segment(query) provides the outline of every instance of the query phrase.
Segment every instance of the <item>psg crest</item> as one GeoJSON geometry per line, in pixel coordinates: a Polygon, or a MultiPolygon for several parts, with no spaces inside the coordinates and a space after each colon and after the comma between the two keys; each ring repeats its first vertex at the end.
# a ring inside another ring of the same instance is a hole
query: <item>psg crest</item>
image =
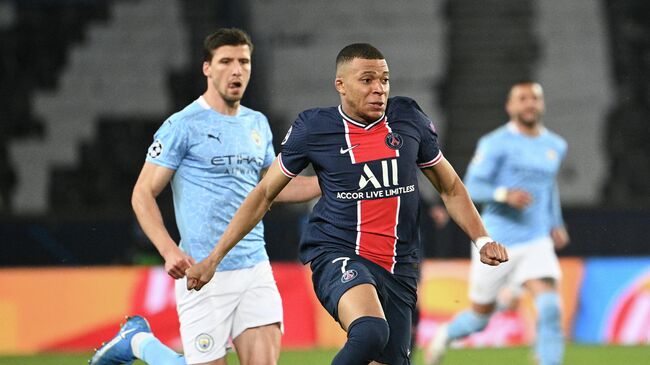
{"type": "Polygon", "coordinates": [[[352,280],[357,277],[358,274],[356,270],[352,269],[346,271],[342,274],[341,281],[342,283],[346,283],[352,280]]]}
{"type": "Polygon", "coordinates": [[[388,147],[394,150],[398,150],[403,145],[403,141],[402,137],[398,134],[393,132],[386,134],[385,142],[388,147]]]}

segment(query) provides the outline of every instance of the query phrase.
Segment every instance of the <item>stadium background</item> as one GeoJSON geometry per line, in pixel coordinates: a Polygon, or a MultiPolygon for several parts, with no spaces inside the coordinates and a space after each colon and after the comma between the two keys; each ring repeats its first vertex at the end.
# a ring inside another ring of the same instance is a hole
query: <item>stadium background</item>
{"type": "MultiPolygon", "coordinates": [[[[202,37],[220,26],[238,26],[250,32],[255,44],[253,77],[243,104],[268,114],[277,144],[298,112],[308,107],[334,105],[339,101],[333,88],[334,58],[341,46],[358,41],[373,43],[385,53],[391,69],[392,94],[413,96],[436,123],[446,156],[462,174],[479,136],[506,121],[502,103],[510,83],[527,77],[541,81],[545,89],[547,104],[546,124],[566,138],[570,149],[559,180],[572,245],[562,252],[565,328],[571,340],[580,343],[650,344],[650,249],[647,245],[650,199],[650,4],[642,0],[599,0],[537,1],[530,0],[358,1],[219,0],[0,0],[0,324],[0,355],[56,351],[86,351],[112,334],[124,314],[138,312],[150,315],[154,328],[168,344],[179,346],[169,278],[160,270],[157,255],[138,227],[129,205],[131,190],[154,131],[167,116],[196,98],[206,86],[200,70],[202,37]]],[[[307,269],[295,262],[300,225],[310,205],[277,205],[265,219],[268,248],[285,302],[287,317],[286,349],[337,346],[343,335],[319,307],[312,294],[307,269]]],[[[426,262],[421,289],[422,325],[419,338],[424,342],[438,323],[465,305],[468,242],[455,225],[437,231],[423,214],[426,262]]],[[[499,346],[530,342],[532,322],[530,302],[512,318],[498,318],[490,335],[472,337],[464,346],[499,346]]],[[[160,203],[169,226],[174,222],[170,192],[165,192],[160,203]]]]}

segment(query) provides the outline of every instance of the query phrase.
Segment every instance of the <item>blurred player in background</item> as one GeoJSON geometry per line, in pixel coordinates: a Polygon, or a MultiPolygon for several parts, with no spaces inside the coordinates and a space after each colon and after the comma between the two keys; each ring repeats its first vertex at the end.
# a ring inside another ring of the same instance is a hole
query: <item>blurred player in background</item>
{"type": "Polygon", "coordinates": [[[301,240],[300,257],[303,263],[311,263],[313,286],[321,303],[348,334],[347,342],[335,357],[332,364],[339,365],[367,364],[371,362],[397,365],[410,364],[411,315],[416,302],[416,289],[420,257],[417,226],[418,204],[417,174],[420,169],[440,193],[450,215],[480,248],[481,261],[495,266],[507,260],[505,248],[488,237],[482,222],[461,180],[439,149],[435,130],[432,123],[412,99],[401,97],[389,99],[389,73],[387,63],[380,51],[368,44],[353,44],[343,48],[337,57],[335,86],[342,104],[336,107],[310,109],[301,113],[293,124],[283,142],[283,150],[259,184],[245,200],[213,251],[207,258],[186,270],[188,288],[199,290],[206,285],[225,285],[220,278],[213,278],[214,270],[227,254],[262,218],[275,198],[292,179],[311,163],[319,178],[323,194],[314,209],[301,240]]]}
{"type": "MultiPolygon", "coordinates": [[[[249,227],[250,233],[212,270],[217,279],[200,293],[186,290],[185,271],[197,261],[203,260],[211,251],[239,206],[265,173],[275,157],[271,131],[264,114],[239,105],[251,76],[251,55],[253,46],[248,35],[239,29],[220,29],[205,39],[203,71],[207,82],[207,91],[188,106],[165,121],[156,134],[133,192],[132,204],[141,227],[165,260],[165,271],[176,280],[176,297],[184,355],[177,354],[153,336],[146,320],[139,316],[130,318],[115,338],[100,348],[92,359],[91,364],[121,364],[139,358],[150,364],[225,364],[226,349],[231,338],[242,364],[276,364],[280,350],[281,326],[283,318],[281,300],[264,246],[262,223],[249,227]],[[174,242],[164,225],[156,198],[171,180],[176,217],[181,238],[180,247],[174,242]]],[[[321,194],[315,177],[300,177],[282,194],[277,197],[277,201],[307,201],[321,194]]]]}
{"type": "Polygon", "coordinates": [[[484,329],[494,311],[499,289],[511,285],[521,285],[533,295],[538,315],[535,353],[541,365],[557,365],[563,361],[564,342],[561,324],[560,300],[557,289],[557,282],[561,275],[559,263],[554,249],[561,249],[569,243],[569,237],[563,223],[556,177],[567,150],[567,144],[562,138],[544,127],[541,120],[545,108],[542,86],[533,82],[523,82],[513,85],[507,98],[506,107],[510,120],[507,124],[481,138],[474,156],[468,168],[465,182],[474,201],[483,205],[483,220],[491,235],[508,247],[510,261],[497,267],[489,267],[479,264],[477,253],[473,251],[470,278],[470,291],[471,309],[460,313],[449,324],[441,325],[425,352],[426,364],[439,364],[448,343],[484,329]]]}

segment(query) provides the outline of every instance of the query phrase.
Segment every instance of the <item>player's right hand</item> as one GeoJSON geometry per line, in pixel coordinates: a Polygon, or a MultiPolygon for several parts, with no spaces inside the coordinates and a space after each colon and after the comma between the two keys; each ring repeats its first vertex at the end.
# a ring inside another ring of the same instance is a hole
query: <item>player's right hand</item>
{"type": "Polygon", "coordinates": [[[186,254],[182,251],[177,248],[164,256],[165,262],[164,268],[168,275],[175,279],[179,279],[185,277],[185,271],[194,264],[195,264],[195,260],[190,256],[186,254]]]}
{"type": "Polygon", "coordinates": [[[529,206],[532,202],[532,195],[524,190],[516,189],[509,189],[506,198],[506,203],[511,207],[518,210],[522,210],[529,206]]]}
{"type": "Polygon", "coordinates": [[[187,283],[186,281],[187,290],[194,290],[198,291],[210,281],[213,277],[215,273],[218,263],[207,258],[202,261],[198,263],[187,269],[185,273],[187,276],[187,283]]]}
{"type": "Polygon", "coordinates": [[[493,241],[486,244],[481,248],[480,253],[480,259],[482,263],[492,266],[497,266],[502,263],[508,261],[508,256],[506,248],[501,244],[493,241]]]}

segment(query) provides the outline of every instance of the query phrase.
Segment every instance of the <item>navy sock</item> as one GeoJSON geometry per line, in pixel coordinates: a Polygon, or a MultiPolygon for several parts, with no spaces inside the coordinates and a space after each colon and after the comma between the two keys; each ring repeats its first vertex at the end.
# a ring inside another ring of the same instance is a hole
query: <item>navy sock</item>
{"type": "Polygon", "coordinates": [[[381,354],[388,341],[390,332],[388,323],[385,319],[376,317],[365,316],[357,319],[351,323],[348,329],[347,341],[344,346],[333,359],[332,365],[367,365],[381,354]]]}

